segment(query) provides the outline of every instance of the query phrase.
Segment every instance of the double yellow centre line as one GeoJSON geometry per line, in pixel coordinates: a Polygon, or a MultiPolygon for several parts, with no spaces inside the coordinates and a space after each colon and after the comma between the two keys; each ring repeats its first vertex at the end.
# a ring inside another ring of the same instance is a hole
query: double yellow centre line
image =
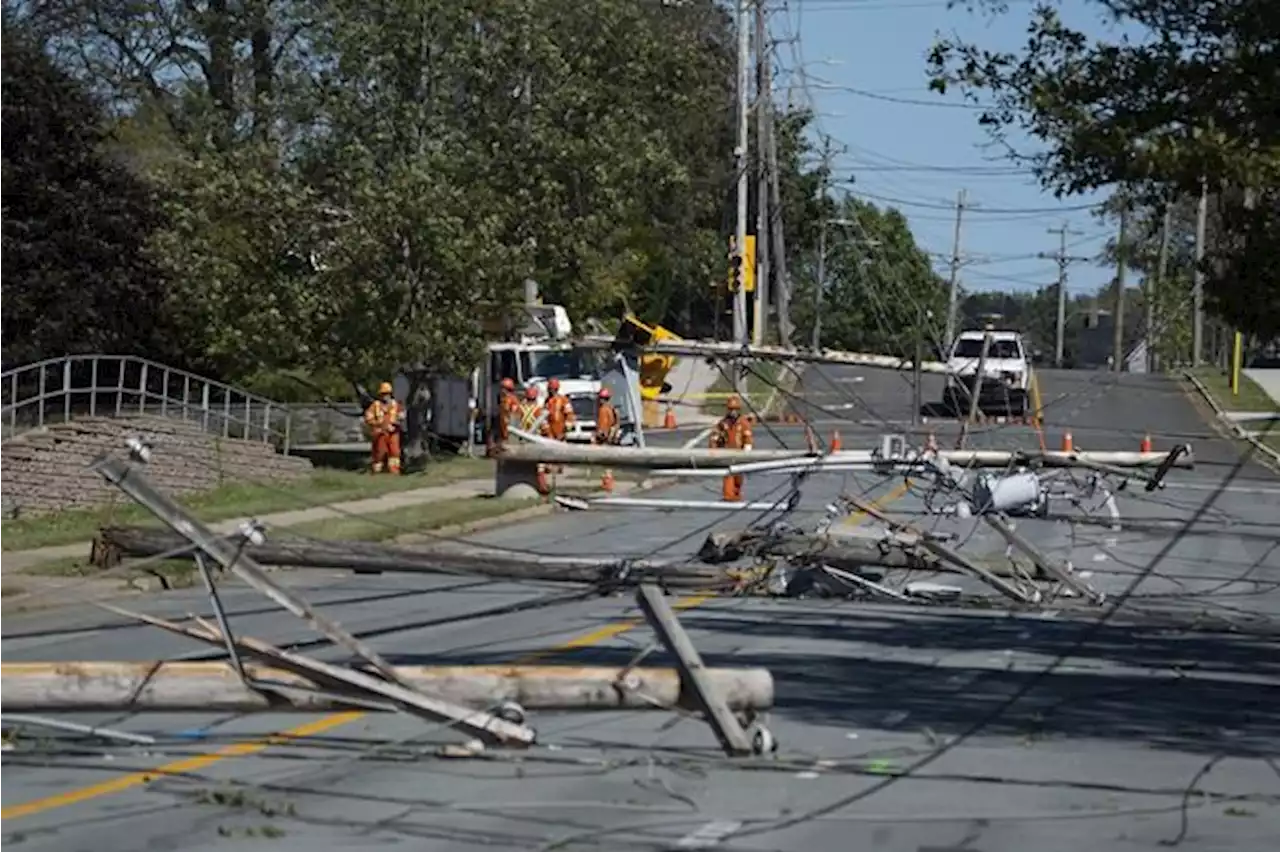
{"type": "MultiPolygon", "coordinates": [[[[152,769],[130,773],[110,780],[0,809],[0,818],[5,820],[26,817],[129,790],[149,783],[158,777],[194,773],[226,759],[252,755],[291,741],[320,734],[369,715],[361,711],[347,711],[326,716],[272,735],[229,745],[212,752],[171,762],[152,769]]],[[[528,665],[555,654],[591,647],[628,632],[643,624],[643,618],[631,618],[604,626],[547,649],[533,652],[517,659],[512,665],[528,665]]],[[[717,596],[713,593],[701,593],[682,598],[672,605],[675,610],[689,610],[717,596]]],[[[881,506],[894,502],[907,493],[909,486],[903,483],[872,503],[881,506]]],[[[856,524],[866,519],[866,513],[859,511],[850,515],[845,523],[856,524]]]]}

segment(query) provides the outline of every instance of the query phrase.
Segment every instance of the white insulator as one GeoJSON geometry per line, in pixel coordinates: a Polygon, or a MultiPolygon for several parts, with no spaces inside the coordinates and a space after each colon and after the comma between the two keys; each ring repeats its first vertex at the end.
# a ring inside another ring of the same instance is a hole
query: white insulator
{"type": "Polygon", "coordinates": [[[980,477],[975,485],[973,507],[977,513],[992,511],[999,512],[1017,511],[1034,507],[1041,498],[1041,489],[1039,477],[1033,473],[1025,472],[1002,477],[988,476],[980,477]]]}

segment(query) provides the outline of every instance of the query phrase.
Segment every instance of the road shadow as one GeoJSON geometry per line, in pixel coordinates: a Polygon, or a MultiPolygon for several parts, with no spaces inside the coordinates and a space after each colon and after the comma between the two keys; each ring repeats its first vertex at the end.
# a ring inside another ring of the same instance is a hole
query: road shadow
{"type": "MultiPolygon", "coordinates": [[[[1033,742],[1046,739],[1095,739],[1145,743],[1152,747],[1197,753],[1255,756],[1280,754],[1280,687],[1263,680],[1280,674],[1280,648],[1275,640],[1254,637],[1070,623],[868,612],[865,608],[851,614],[690,612],[680,614],[710,666],[761,666],[773,672],[776,715],[796,722],[868,730],[930,730],[945,736],[962,735],[981,723],[981,734],[1033,742]],[[725,648],[725,636],[744,640],[730,653],[704,649],[709,645],[725,648]],[[1069,652],[1071,660],[1046,673],[1049,661],[1069,652]],[[793,643],[794,650],[772,650],[793,643]]],[[[626,666],[631,663],[637,649],[584,649],[555,657],[558,664],[626,666]]],[[[401,664],[496,664],[510,661],[510,654],[392,655],[401,664]]],[[[642,663],[647,666],[671,665],[665,653],[653,653],[642,663]]]]}

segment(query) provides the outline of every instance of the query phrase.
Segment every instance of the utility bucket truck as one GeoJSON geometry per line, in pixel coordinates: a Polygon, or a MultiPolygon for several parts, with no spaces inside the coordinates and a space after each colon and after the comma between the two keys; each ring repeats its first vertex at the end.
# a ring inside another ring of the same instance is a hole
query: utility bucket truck
{"type": "Polygon", "coordinates": [[[597,350],[575,346],[570,342],[573,330],[566,311],[561,305],[532,305],[523,307],[527,320],[505,336],[510,338],[488,344],[485,362],[473,375],[475,395],[482,415],[477,421],[486,425],[492,422],[492,413],[498,410],[502,379],[513,379],[521,395],[528,386],[537,388],[540,402],[545,403],[547,396],[547,382],[554,377],[560,381],[560,393],[569,399],[576,418],[565,439],[572,442],[589,442],[594,432],[597,398],[600,389],[601,357],[597,350]]]}
{"type": "Polygon", "coordinates": [[[1031,371],[1029,359],[1021,333],[1008,330],[988,330],[968,330],[961,333],[952,348],[947,361],[948,373],[943,402],[947,409],[958,414],[968,412],[972,393],[977,394],[979,411],[999,413],[1020,418],[1026,414],[1031,371]]]}

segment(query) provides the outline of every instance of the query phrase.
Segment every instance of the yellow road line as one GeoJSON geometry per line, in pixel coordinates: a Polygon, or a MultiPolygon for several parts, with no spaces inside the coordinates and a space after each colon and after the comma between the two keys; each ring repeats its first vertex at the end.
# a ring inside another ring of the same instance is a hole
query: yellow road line
{"type": "MultiPolygon", "coordinates": [[[[13,819],[29,816],[124,791],[143,785],[160,776],[195,772],[226,759],[255,754],[288,741],[318,734],[365,717],[365,712],[349,711],[323,717],[274,735],[231,745],[207,754],[194,756],[163,765],[151,770],[136,772],[96,784],[0,809],[0,819],[13,819]]],[[[633,618],[603,626],[548,649],[530,653],[516,660],[513,665],[526,665],[554,654],[594,646],[630,631],[643,624],[643,618],[633,618]]],[[[672,605],[675,610],[691,609],[717,596],[713,593],[698,593],[681,599],[672,605]]],[[[910,484],[903,482],[871,505],[884,506],[898,500],[908,492],[910,484]]],[[[857,510],[843,522],[848,525],[855,525],[866,519],[867,513],[857,510]]]]}
{"type": "MultiPolygon", "coordinates": [[[[362,718],[368,714],[358,711],[348,711],[322,717],[283,732],[258,739],[232,744],[211,753],[194,756],[162,765],[154,769],[136,772],[103,782],[0,809],[0,819],[13,819],[29,816],[124,791],[146,784],[157,777],[195,772],[226,759],[255,754],[293,739],[315,735],[362,718]]],[[[530,654],[517,660],[513,665],[523,665],[554,654],[592,646],[629,631],[643,623],[643,619],[631,619],[609,625],[571,639],[557,646],[530,654]]],[[[683,598],[672,605],[677,610],[690,609],[712,598],[713,594],[699,594],[683,598]]]]}
{"type": "MultiPolygon", "coordinates": [[[[904,481],[881,497],[871,502],[872,507],[882,508],[900,499],[910,491],[910,481],[904,481]]],[[[869,516],[865,510],[856,510],[846,517],[842,523],[847,526],[855,526],[866,520],[869,516]]]]}
{"type": "Polygon", "coordinates": [[[50,810],[117,793],[148,783],[159,776],[189,773],[198,771],[227,758],[251,755],[293,739],[315,735],[362,717],[364,712],[350,711],[324,717],[271,736],[230,745],[211,753],[194,756],[165,764],[154,769],[132,773],[96,784],[1,809],[0,818],[5,820],[29,816],[50,810]]]}

